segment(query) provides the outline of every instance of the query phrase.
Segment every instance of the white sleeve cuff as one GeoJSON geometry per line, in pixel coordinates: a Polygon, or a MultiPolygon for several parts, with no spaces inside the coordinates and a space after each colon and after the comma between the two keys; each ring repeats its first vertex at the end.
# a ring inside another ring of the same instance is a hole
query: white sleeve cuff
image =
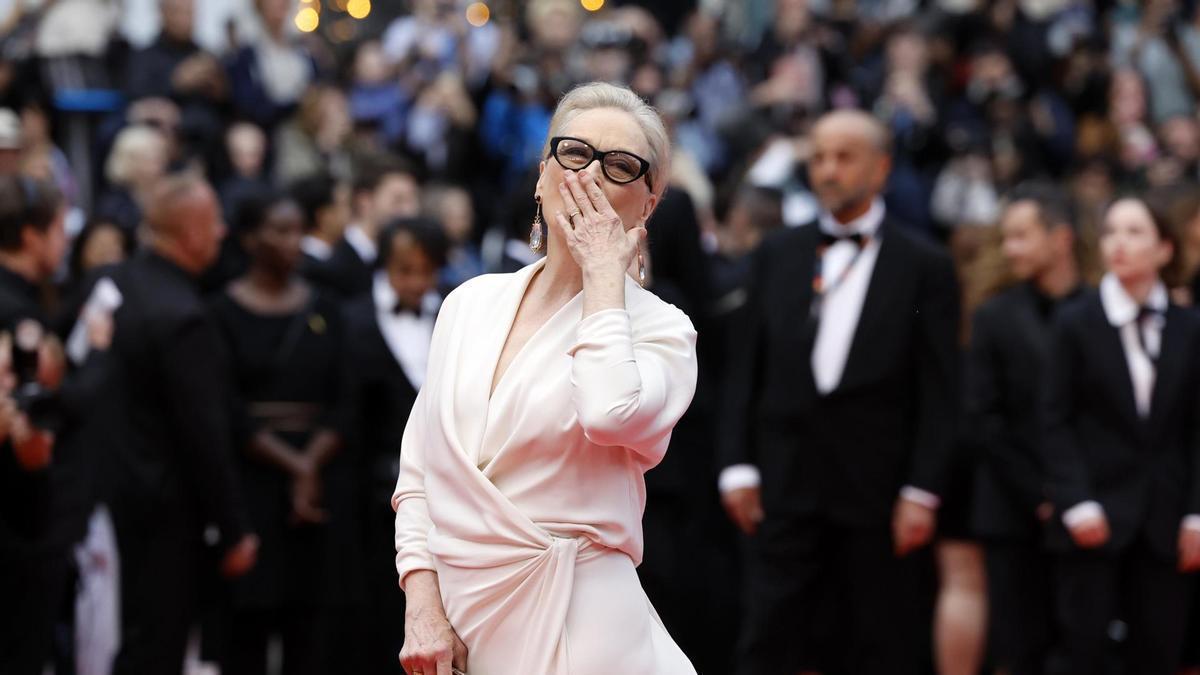
{"type": "Polygon", "coordinates": [[[932,510],[938,509],[941,504],[941,500],[937,495],[922,489],[910,485],[906,485],[900,489],[900,497],[905,500],[918,504],[932,510]]]}
{"type": "Polygon", "coordinates": [[[1184,517],[1182,521],[1182,527],[1189,530],[1200,531],[1200,514],[1189,514],[1184,517]]]}
{"type": "Polygon", "coordinates": [[[1068,528],[1072,528],[1086,521],[1104,517],[1105,515],[1103,508],[1099,503],[1093,500],[1089,500],[1080,503],[1072,507],[1063,513],[1062,518],[1063,522],[1068,528]]]}
{"type": "Polygon", "coordinates": [[[739,489],[760,487],[761,483],[761,476],[757,467],[751,464],[737,464],[724,468],[719,475],[718,482],[719,491],[723,494],[739,489]]]}

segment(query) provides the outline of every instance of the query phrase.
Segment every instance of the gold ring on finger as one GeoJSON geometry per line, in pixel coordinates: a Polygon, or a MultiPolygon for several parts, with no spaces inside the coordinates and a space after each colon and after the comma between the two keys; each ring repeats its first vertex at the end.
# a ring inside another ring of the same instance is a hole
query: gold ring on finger
{"type": "Polygon", "coordinates": [[[572,219],[581,215],[581,211],[579,210],[574,210],[570,213],[569,218],[572,219]]]}

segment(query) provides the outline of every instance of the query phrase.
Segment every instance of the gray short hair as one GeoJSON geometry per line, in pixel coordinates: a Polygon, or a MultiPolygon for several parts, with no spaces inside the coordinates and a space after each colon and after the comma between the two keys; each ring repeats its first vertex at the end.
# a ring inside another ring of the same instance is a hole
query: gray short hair
{"type": "Polygon", "coordinates": [[[166,145],[166,140],[161,131],[147,125],[133,125],[124,128],[117,135],[105,164],[105,176],[112,184],[124,186],[128,183],[133,173],[133,163],[137,161],[136,153],[147,147],[157,144],[166,145]]]}
{"type": "Polygon", "coordinates": [[[582,112],[595,109],[609,108],[624,111],[633,117],[642,131],[649,149],[647,160],[650,164],[649,174],[654,193],[661,196],[667,187],[671,152],[670,139],[663,120],[657,111],[629,88],[602,82],[593,82],[580,85],[568,92],[559,102],[551,119],[547,136],[543,149],[543,158],[550,155],[550,138],[559,135],[563,127],[582,112]]]}

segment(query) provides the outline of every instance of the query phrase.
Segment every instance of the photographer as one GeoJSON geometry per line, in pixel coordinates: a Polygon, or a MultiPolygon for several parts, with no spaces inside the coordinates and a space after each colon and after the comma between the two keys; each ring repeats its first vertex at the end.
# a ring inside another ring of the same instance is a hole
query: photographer
{"type": "Polygon", "coordinates": [[[47,561],[47,537],[52,522],[50,470],[54,444],[49,393],[57,390],[64,377],[64,359],[60,342],[49,333],[46,313],[39,301],[41,285],[48,281],[59,265],[66,247],[61,196],[51,184],[24,177],[0,176],[0,332],[0,465],[0,592],[5,608],[0,624],[0,672],[17,674],[41,672],[41,661],[48,652],[52,611],[46,599],[51,575],[47,561]]]}

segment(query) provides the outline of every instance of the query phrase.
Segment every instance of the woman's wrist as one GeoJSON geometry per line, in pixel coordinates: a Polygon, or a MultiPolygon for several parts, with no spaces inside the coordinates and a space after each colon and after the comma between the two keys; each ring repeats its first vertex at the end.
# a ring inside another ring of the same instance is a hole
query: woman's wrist
{"type": "Polygon", "coordinates": [[[624,291],[626,271],[617,264],[610,263],[589,268],[583,269],[583,319],[597,312],[609,309],[625,309],[625,303],[624,291]]]}
{"type": "Polygon", "coordinates": [[[448,620],[442,601],[436,573],[425,570],[418,570],[410,573],[403,579],[406,605],[405,610],[405,617],[407,621],[430,620],[448,620]]]}
{"type": "Polygon", "coordinates": [[[589,282],[607,282],[620,281],[623,285],[623,278],[626,273],[626,268],[621,266],[619,262],[612,260],[604,260],[581,265],[581,269],[585,284],[589,282]]]}

